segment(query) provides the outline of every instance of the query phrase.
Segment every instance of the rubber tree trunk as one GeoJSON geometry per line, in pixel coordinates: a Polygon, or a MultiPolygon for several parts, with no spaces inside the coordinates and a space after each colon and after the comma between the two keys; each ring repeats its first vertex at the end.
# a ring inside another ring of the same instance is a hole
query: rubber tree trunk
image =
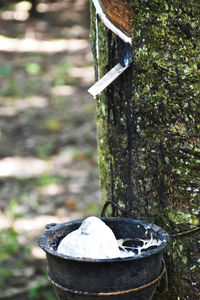
{"type": "Polygon", "coordinates": [[[31,7],[30,12],[29,10],[31,17],[39,16],[38,15],[38,13],[36,9],[37,8],[38,0],[30,0],[32,6],[31,7]]]}
{"type": "Polygon", "coordinates": [[[126,51],[130,51],[133,58],[133,65],[96,98],[97,108],[97,130],[99,165],[102,199],[108,214],[114,216],[122,216],[145,220],[159,225],[169,232],[171,238],[171,242],[165,255],[168,279],[163,281],[154,299],[181,299],[200,299],[200,212],[199,208],[200,200],[200,64],[199,40],[200,36],[200,2],[195,0],[150,0],[130,0],[132,6],[133,48],[127,45],[109,30],[105,26],[96,16],[94,7],[91,3],[91,37],[95,68],[96,80],[100,78],[116,64],[120,61],[126,51]]]}

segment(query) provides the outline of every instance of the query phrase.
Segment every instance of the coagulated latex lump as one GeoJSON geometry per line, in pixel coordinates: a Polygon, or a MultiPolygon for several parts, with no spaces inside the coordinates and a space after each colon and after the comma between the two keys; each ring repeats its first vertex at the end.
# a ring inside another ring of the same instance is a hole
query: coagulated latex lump
{"type": "Polygon", "coordinates": [[[114,234],[110,228],[102,221],[96,217],[87,217],[78,229],[70,233],[65,237],[61,241],[57,249],[57,252],[68,256],[83,258],[102,259],[109,259],[119,257],[121,256],[121,252],[119,249],[117,241],[114,234]]]}

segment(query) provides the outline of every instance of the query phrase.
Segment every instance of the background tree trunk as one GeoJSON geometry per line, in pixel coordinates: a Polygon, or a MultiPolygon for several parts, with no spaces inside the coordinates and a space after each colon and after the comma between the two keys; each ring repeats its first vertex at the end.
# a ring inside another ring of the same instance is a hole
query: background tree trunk
{"type": "Polygon", "coordinates": [[[159,0],[130,1],[133,9],[133,48],[127,45],[103,25],[96,16],[94,8],[91,4],[91,37],[94,56],[96,80],[101,77],[116,64],[123,56],[125,51],[131,51],[133,59],[133,65],[128,69],[102,93],[96,97],[97,109],[97,124],[99,163],[102,199],[107,208],[107,214],[114,216],[130,216],[137,219],[142,219],[159,225],[169,232],[171,239],[165,258],[167,266],[168,282],[168,291],[162,286],[154,299],[200,299],[200,235],[199,226],[200,212],[199,208],[200,186],[200,72],[199,40],[200,34],[200,2],[195,0],[175,0],[171,1],[159,0]]]}

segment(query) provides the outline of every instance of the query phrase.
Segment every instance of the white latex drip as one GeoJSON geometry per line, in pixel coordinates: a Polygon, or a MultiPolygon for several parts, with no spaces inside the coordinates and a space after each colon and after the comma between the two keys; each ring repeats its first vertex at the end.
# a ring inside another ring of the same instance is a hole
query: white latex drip
{"type": "Polygon", "coordinates": [[[119,239],[118,242],[119,247],[123,248],[128,251],[133,250],[133,251],[136,250],[138,251],[138,254],[136,255],[140,255],[142,254],[142,250],[146,250],[151,247],[157,247],[161,245],[164,241],[164,240],[157,239],[159,240],[154,239],[152,233],[150,239],[138,239],[140,238],[134,239],[141,242],[144,244],[142,246],[136,247],[123,246],[123,243],[127,241],[132,241],[133,239],[119,239]]]}

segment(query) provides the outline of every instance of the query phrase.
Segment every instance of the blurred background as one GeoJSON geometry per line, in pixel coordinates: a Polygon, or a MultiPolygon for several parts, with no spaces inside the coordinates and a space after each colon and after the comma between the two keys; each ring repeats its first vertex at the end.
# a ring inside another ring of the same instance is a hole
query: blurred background
{"type": "Polygon", "coordinates": [[[100,215],[100,198],[96,151],[96,141],[95,104],[93,98],[86,92],[94,80],[93,64],[89,38],[89,0],[42,0],[34,1],[0,0],[0,299],[35,300],[56,300],[48,280],[44,252],[38,247],[37,239],[44,230],[45,225],[53,222],[60,223],[92,215],[100,215]]]}

